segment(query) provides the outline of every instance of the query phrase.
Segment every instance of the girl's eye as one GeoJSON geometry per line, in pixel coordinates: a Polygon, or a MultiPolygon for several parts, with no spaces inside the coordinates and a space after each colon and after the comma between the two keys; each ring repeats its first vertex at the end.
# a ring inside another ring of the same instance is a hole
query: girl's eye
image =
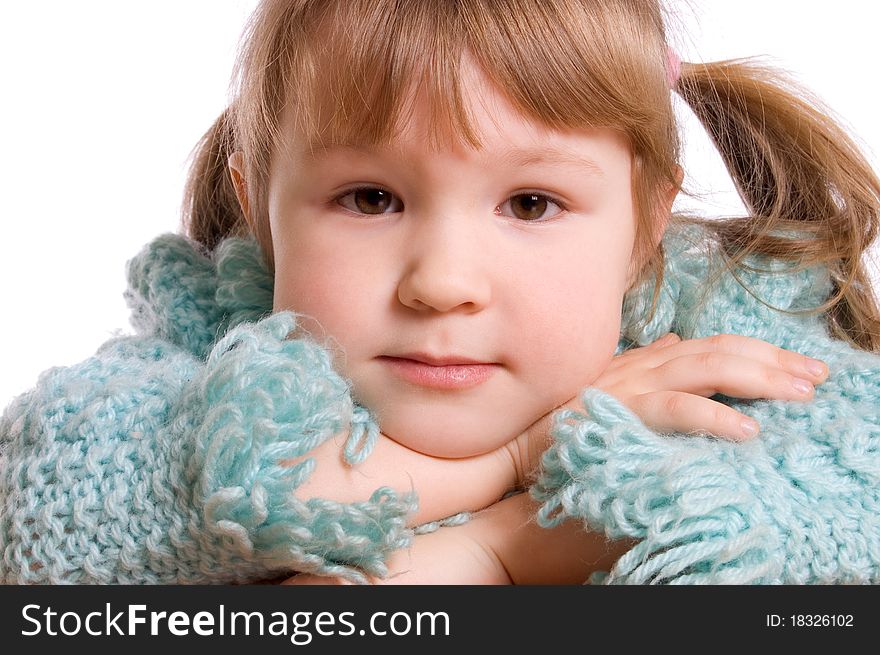
{"type": "Polygon", "coordinates": [[[336,200],[338,204],[355,213],[370,214],[379,214],[399,212],[402,208],[402,204],[398,198],[391,193],[380,188],[370,187],[363,187],[347,192],[336,200]]]}
{"type": "Polygon", "coordinates": [[[561,205],[545,195],[536,193],[523,193],[513,196],[496,209],[496,213],[521,219],[526,221],[539,222],[553,217],[565,210],[561,205]],[[548,208],[556,208],[550,215],[546,216],[548,208]]]}

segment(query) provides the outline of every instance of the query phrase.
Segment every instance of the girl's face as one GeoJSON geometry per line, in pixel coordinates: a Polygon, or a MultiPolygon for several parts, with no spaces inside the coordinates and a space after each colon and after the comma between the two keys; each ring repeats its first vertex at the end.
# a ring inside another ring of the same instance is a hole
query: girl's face
{"type": "Polygon", "coordinates": [[[428,149],[428,109],[419,97],[405,131],[388,147],[334,147],[309,153],[307,148],[287,147],[272,163],[268,202],[275,266],[274,309],[306,314],[302,327],[321,341],[329,335],[340,347],[334,356],[337,369],[352,382],[354,399],[374,412],[384,434],[417,451],[440,457],[461,457],[492,451],[522,433],[532,423],[591,384],[612,358],[619,336],[622,298],[627,288],[635,230],[630,178],[631,154],[625,139],[613,130],[555,131],[524,118],[471,66],[466,100],[483,146],[478,150],[464,146],[439,151],[428,149]],[[441,371],[405,360],[420,354],[490,365],[441,371]],[[450,389],[418,379],[433,372],[436,378],[452,378],[450,389]]]}

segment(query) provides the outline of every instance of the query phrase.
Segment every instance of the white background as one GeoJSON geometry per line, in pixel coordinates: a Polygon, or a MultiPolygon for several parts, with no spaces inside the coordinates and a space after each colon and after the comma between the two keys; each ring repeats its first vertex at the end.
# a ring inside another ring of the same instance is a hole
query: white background
{"type": "MultiPolygon", "coordinates": [[[[54,365],[68,365],[88,357],[107,337],[131,331],[123,296],[125,263],[148,241],[162,232],[177,230],[187,158],[194,144],[227,104],[228,85],[238,37],[256,0],[154,0],[148,3],[89,0],[70,1],[0,2],[0,208],[3,226],[0,246],[0,407],[35,383],[39,372],[54,365]]],[[[769,0],[671,0],[670,4],[688,33],[674,37],[684,60],[696,61],[765,54],[790,71],[831,105],[860,140],[877,169],[880,131],[877,115],[877,24],[872,3],[856,0],[823,1],[769,0]]],[[[741,207],[719,159],[692,117],[685,121],[687,188],[706,195],[702,209],[713,216],[741,212],[741,207]]]]}

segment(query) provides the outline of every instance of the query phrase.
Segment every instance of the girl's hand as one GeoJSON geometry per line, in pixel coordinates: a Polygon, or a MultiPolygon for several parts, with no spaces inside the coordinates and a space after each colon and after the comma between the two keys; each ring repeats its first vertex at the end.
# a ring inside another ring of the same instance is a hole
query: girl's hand
{"type": "Polygon", "coordinates": [[[516,485],[516,471],[503,446],[484,454],[456,459],[434,457],[411,450],[381,432],[370,456],[355,466],[348,465],[341,456],[348,433],[341,433],[328,439],[302,456],[280,462],[284,467],[297,465],[308,459],[314,459],[316,464],[310,476],[299,485],[293,494],[302,501],[319,498],[345,503],[365,502],[379,487],[389,487],[402,496],[414,491],[418,497],[417,508],[407,516],[407,524],[413,526],[437,520],[465,511],[474,512],[486,508],[499,500],[516,485]]]}
{"type": "MultiPolygon", "coordinates": [[[[828,377],[828,367],[823,363],[754,338],[728,334],[683,341],[676,334],[670,333],[645,347],[632,349],[613,358],[610,364],[591,385],[612,395],[642,419],[645,425],[655,430],[714,435],[737,441],[753,438],[761,428],[754,420],[728,406],[708,398],[719,393],[733,397],[778,399],[807,401],[812,399],[815,386],[828,377]]],[[[517,472],[518,486],[528,485],[542,454],[551,443],[552,415],[561,409],[584,410],[577,396],[547,414],[506,447],[517,472]]]]}
{"type": "Polygon", "coordinates": [[[591,385],[612,395],[640,417],[647,426],[655,430],[715,435],[737,441],[755,437],[760,428],[756,421],[726,405],[709,399],[717,393],[732,397],[809,401],[814,397],[814,385],[824,382],[828,375],[828,368],[824,363],[778,347],[759,339],[729,334],[682,341],[677,335],[670,333],[648,346],[631,350],[616,357],[591,385]]]}

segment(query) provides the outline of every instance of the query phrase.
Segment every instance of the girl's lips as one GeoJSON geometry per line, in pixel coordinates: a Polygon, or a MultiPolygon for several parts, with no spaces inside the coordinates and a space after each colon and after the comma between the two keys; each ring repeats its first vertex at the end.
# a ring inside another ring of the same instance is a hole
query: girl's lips
{"type": "Polygon", "coordinates": [[[467,364],[436,366],[409,359],[382,356],[378,359],[389,366],[394,373],[407,382],[421,386],[437,389],[453,390],[470,388],[486,381],[493,375],[498,367],[498,364],[467,364]]]}

